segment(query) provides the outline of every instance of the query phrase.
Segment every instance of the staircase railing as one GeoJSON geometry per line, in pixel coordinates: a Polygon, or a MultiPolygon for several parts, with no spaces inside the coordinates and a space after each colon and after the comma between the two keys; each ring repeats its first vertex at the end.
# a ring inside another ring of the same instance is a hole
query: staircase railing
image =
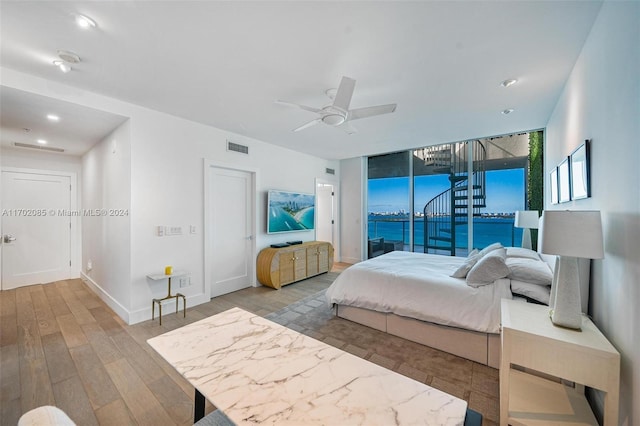
{"type": "Polygon", "coordinates": [[[486,151],[484,146],[479,140],[467,142],[462,142],[429,147],[433,152],[425,152],[425,159],[437,157],[442,172],[449,174],[450,188],[442,192],[426,203],[423,210],[424,216],[424,253],[445,251],[454,257],[457,245],[456,240],[458,227],[467,224],[470,208],[473,216],[479,216],[482,208],[486,207],[486,191],[485,168],[486,151]],[[472,159],[471,182],[469,183],[469,170],[468,143],[473,143],[473,155],[472,159]],[[448,152],[448,162],[443,163],[444,152],[448,152]]]}

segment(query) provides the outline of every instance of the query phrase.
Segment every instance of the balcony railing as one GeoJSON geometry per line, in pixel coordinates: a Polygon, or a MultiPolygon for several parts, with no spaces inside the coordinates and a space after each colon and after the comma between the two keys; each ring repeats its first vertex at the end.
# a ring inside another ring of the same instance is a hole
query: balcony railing
{"type": "MultiPolygon", "coordinates": [[[[505,217],[493,218],[481,217],[473,219],[474,239],[474,248],[482,248],[494,242],[499,242],[505,246],[521,246],[521,231],[515,230],[513,217],[505,217]]],[[[369,217],[368,224],[368,238],[384,237],[385,241],[402,241],[405,250],[409,250],[410,233],[409,217],[396,218],[392,217],[369,217]]],[[[422,253],[424,245],[424,222],[423,217],[414,217],[414,251],[422,253]]],[[[460,237],[456,245],[456,249],[462,249],[462,253],[466,252],[467,238],[467,226],[461,226],[458,232],[460,237]]]]}

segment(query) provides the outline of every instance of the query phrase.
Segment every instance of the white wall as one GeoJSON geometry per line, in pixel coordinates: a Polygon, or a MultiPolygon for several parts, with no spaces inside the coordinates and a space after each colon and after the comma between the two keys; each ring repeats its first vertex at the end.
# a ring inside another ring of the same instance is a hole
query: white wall
{"type": "MultiPolygon", "coordinates": [[[[161,272],[168,264],[191,272],[191,286],[180,289],[188,298],[188,307],[208,299],[208,284],[204,282],[204,206],[204,159],[257,171],[256,247],[258,251],[272,243],[294,239],[314,240],[314,232],[289,233],[278,235],[266,235],[266,191],[271,188],[315,193],[315,179],[326,177],[325,168],[336,169],[336,178],[340,178],[339,163],[310,156],[208,126],[203,125],[93,93],[73,88],[1,67],[2,85],[129,117],[130,157],[130,185],[117,174],[120,166],[126,174],[126,159],[110,157],[108,138],[86,155],[83,161],[87,175],[84,179],[88,187],[102,192],[101,198],[87,189],[82,192],[94,203],[103,202],[101,208],[112,208],[106,204],[126,199],[130,190],[130,224],[129,263],[121,258],[127,256],[125,237],[113,233],[126,230],[108,225],[122,222],[101,222],[103,226],[91,228],[92,240],[86,254],[97,257],[90,260],[104,266],[104,270],[94,270],[91,276],[96,287],[105,290],[103,296],[126,321],[132,323],[151,318],[151,298],[166,296],[166,283],[147,280],[146,274],[161,272]],[[195,235],[187,233],[180,236],[158,237],[155,232],[158,225],[187,227],[195,224],[197,231],[195,235]],[[249,146],[249,156],[226,151],[226,139],[249,146]],[[120,276],[129,267],[128,277],[120,276]]],[[[115,135],[119,140],[126,132],[122,132],[115,135]]],[[[89,259],[83,258],[84,267],[89,259]]]]}
{"type": "Polygon", "coordinates": [[[342,261],[348,263],[356,263],[366,258],[366,253],[363,253],[363,240],[366,233],[366,222],[363,226],[363,220],[366,220],[363,198],[366,188],[363,188],[363,176],[366,159],[359,157],[340,161],[341,183],[341,202],[340,219],[341,225],[340,229],[341,253],[342,261]]]}
{"type": "Polygon", "coordinates": [[[166,283],[147,281],[146,274],[161,271],[166,264],[191,272],[191,286],[179,290],[188,297],[188,304],[208,298],[209,289],[204,280],[204,186],[203,159],[238,168],[257,171],[256,227],[257,231],[256,242],[257,251],[273,243],[296,239],[307,241],[315,239],[315,232],[304,232],[266,235],[266,194],[268,189],[279,189],[315,193],[315,178],[326,176],[325,167],[337,169],[338,163],[310,156],[221,130],[145,109],[132,117],[132,211],[136,213],[132,217],[132,322],[144,319],[150,308],[150,299],[166,295],[166,283]],[[178,236],[156,237],[157,225],[188,227],[195,224],[197,231],[194,236],[188,233],[178,236]],[[226,150],[226,139],[249,146],[249,154],[245,155],[226,150]]]}
{"type": "MultiPolygon", "coordinates": [[[[77,199],[74,201],[78,209],[82,208],[81,195],[82,166],[80,157],[39,151],[31,151],[24,149],[3,147],[0,151],[0,166],[3,168],[9,167],[13,168],[30,169],[72,173],[76,175],[76,182],[71,183],[76,186],[76,191],[77,199]]],[[[72,224],[71,259],[72,264],[71,271],[71,277],[76,278],[80,277],[81,264],[81,236],[79,220],[75,217],[71,217],[72,224]]]]}
{"type": "Polygon", "coordinates": [[[545,205],[547,209],[601,210],[605,243],[605,259],[593,262],[590,302],[590,311],[596,324],[622,355],[621,382],[620,425],[640,424],[640,284],[640,29],[640,2],[610,2],[606,1],[603,6],[563,92],[548,123],[546,136],[545,159],[547,176],[551,169],[586,139],[592,139],[592,161],[591,168],[592,198],[551,206],[548,190],[545,205]]]}
{"type": "Polygon", "coordinates": [[[106,215],[88,215],[82,217],[83,236],[82,241],[83,277],[105,301],[123,318],[127,318],[130,310],[130,287],[124,284],[130,282],[131,262],[130,223],[131,197],[131,168],[130,121],[126,121],[82,157],[83,175],[83,187],[82,196],[84,209],[93,211],[106,210],[106,215]],[[93,268],[87,268],[90,261],[93,268]]]}

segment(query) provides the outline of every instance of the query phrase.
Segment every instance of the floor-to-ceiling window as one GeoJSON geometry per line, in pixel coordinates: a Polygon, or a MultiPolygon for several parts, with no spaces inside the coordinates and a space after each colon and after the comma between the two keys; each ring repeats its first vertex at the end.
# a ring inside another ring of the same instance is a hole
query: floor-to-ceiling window
{"type": "Polygon", "coordinates": [[[515,211],[527,209],[527,182],[529,166],[529,133],[431,146],[409,151],[369,157],[368,176],[368,239],[383,238],[386,243],[386,250],[399,249],[420,252],[463,256],[468,253],[469,247],[482,248],[496,241],[506,246],[517,246],[521,244],[522,230],[513,227],[515,211]]]}
{"type": "Polygon", "coordinates": [[[369,256],[373,255],[371,247],[374,243],[374,251],[379,242],[380,249],[388,251],[395,250],[404,250],[405,246],[409,241],[410,217],[410,174],[409,151],[401,152],[369,157],[368,161],[367,210],[368,220],[369,256]]]}

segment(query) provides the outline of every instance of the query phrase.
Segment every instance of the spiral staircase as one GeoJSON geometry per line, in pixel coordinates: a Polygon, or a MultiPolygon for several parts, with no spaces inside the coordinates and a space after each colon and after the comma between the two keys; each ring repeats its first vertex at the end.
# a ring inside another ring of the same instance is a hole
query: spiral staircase
{"type": "Polygon", "coordinates": [[[457,243],[466,245],[466,241],[457,241],[457,237],[460,232],[460,228],[467,225],[470,212],[474,216],[480,216],[481,209],[486,207],[486,188],[485,171],[486,149],[482,142],[476,140],[428,147],[422,150],[420,157],[424,159],[425,166],[431,168],[433,174],[447,174],[450,184],[450,188],[442,192],[426,203],[423,210],[424,216],[424,253],[431,253],[455,255],[457,243]],[[472,157],[469,159],[469,144],[472,144],[472,157]]]}

